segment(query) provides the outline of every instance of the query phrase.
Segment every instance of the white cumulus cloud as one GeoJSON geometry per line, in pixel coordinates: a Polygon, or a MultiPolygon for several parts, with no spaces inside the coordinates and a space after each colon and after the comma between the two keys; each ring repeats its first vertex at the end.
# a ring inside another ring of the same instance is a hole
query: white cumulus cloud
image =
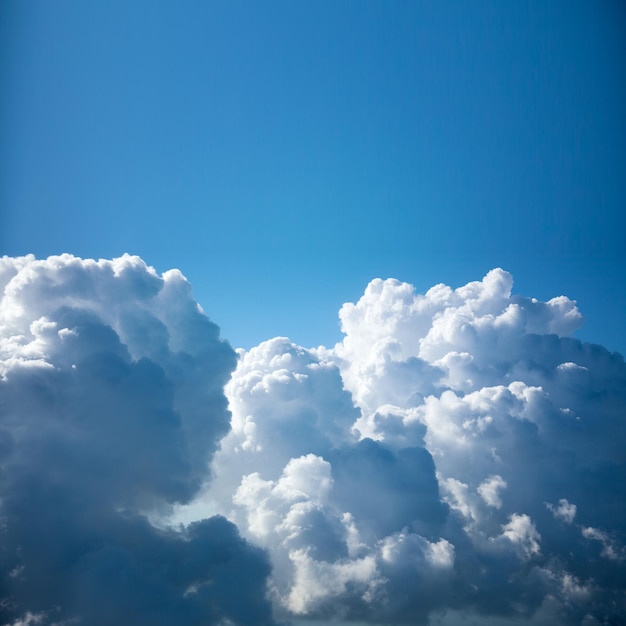
{"type": "Polygon", "coordinates": [[[372,280],[359,302],[342,306],[340,317],[345,338],[333,348],[305,349],[279,337],[243,353],[227,389],[234,427],[213,459],[214,481],[203,498],[236,522],[244,535],[267,549],[274,565],[273,589],[276,614],[379,624],[423,623],[452,616],[515,623],[519,618],[570,625],[585,619],[613,619],[626,609],[623,599],[625,573],[620,561],[606,556],[618,553],[626,512],[620,489],[625,473],[621,442],[625,436],[626,370],[622,357],[570,337],[583,320],[574,302],[561,295],[545,303],[512,294],[512,276],[496,268],[479,281],[454,289],[440,284],[421,296],[410,285],[394,280],[372,280]],[[281,488],[295,465],[311,465],[306,488],[281,488]],[[605,528],[608,523],[613,534],[605,536],[582,528],[605,528]],[[320,485],[321,498],[310,482],[320,485]]]}

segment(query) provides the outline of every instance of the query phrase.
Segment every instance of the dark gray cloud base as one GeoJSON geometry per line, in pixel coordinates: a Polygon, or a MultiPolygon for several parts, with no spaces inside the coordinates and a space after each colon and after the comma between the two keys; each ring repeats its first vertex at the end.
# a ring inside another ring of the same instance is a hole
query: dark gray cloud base
{"type": "Polygon", "coordinates": [[[186,281],[178,271],[159,276],[139,259],[127,256],[113,261],[83,261],[66,255],[42,261],[4,258],[0,273],[4,293],[0,309],[2,319],[0,405],[1,624],[246,624],[273,623],[265,585],[271,568],[266,555],[240,537],[236,527],[221,516],[200,521],[181,531],[158,529],[146,517],[192,499],[207,474],[206,467],[221,437],[230,429],[224,386],[235,366],[236,355],[193,301],[186,281]]]}
{"type": "Polygon", "coordinates": [[[397,280],[373,280],[357,303],[345,305],[339,313],[345,338],[333,348],[307,349],[277,337],[237,356],[193,300],[188,282],[175,270],[160,276],[135,256],[97,262],[65,257],[5,259],[0,263],[0,518],[1,624],[273,624],[275,619],[315,623],[545,625],[620,624],[626,619],[626,463],[626,367],[621,356],[570,337],[583,320],[574,303],[563,296],[544,302],[513,295],[511,276],[500,269],[456,290],[440,284],[422,295],[397,280]]]}

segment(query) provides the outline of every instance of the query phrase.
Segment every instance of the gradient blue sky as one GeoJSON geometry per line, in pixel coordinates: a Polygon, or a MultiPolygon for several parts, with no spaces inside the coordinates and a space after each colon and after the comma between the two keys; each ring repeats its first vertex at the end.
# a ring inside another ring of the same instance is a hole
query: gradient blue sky
{"type": "Polygon", "coordinates": [[[576,300],[588,320],[577,336],[626,354],[626,69],[626,12],[622,2],[254,2],[60,1],[4,0],[0,6],[0,82],[4,94],[0,106],[0,254],[45,256],[62,252],[97,258],[134,252],[161,271],[178,266],[192,282],[196,297],[234,345],[248,347],[275,335],[287,335],[302,345],[333,344],[340,336],[336,312],[343,301],[357,299],[370,278],[394,276],[424,290],[441,281],[457,287],[499,265],[514,275],[516,292],[542,299],[564,294],[576,300]]]}

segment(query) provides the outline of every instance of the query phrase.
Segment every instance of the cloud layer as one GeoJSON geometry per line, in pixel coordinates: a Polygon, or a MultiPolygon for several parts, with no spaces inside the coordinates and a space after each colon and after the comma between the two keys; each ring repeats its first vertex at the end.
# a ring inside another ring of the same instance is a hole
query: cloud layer
{"type": "Polygon", "coordinates": [[[341,307],[343,341],[332,348],[306,349],[279,337],[236,354],[193,300],[187,280],[176,270],[160,276],[135,256],[96,262],[64,257],[3,259],[0,265],[0,515],[2,520],[0,618],[2,624],[272,624],[279,621],[390,624],[617,624],[626,617],[626,471],[623,448],[626,432],[626,367],[621,356],[570,337],[583,320],[574,303],[563,296],[544,302],[512,295],[512,277],[500,269],[456,290],[439,284],[423,295],[399,280],[372,280],[358,302],[341,307]]]}

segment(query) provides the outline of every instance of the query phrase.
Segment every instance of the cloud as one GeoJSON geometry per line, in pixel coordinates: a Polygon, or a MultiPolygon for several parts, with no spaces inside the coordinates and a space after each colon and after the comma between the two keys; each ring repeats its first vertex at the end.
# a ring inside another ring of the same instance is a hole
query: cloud
{"type": "Polygon", "coordinates": [[[277,616],[376,624],[479,623],[593,624],[623,618],[626,574],[622,561],[626,508],[622,492],[626,476],[622,446],[626,433],[626,368],[621,356],[570,337],[583,320],[573,301],[561,296],[545,302],[512,294],[512,276],[497,268],[480,280],[455,290],[440,284],[421,296],[410,285],[394,280],[372,280],[359,302],[342,306],[340,317],[345,338],[333,348],[305,349],[279,337],[240,354],[240,361],[227,387],[233,426],[211,463],[215,480],[202,496],[207,508],[219,511],[237,523],[244,536],[268,550],[273,564],[272,589],[277,616]]]}
{"type": "Polygon", "coordinates": [[[4,624],[178,624],[273,624],[265,589],[271,567],[265,554],[242,538],[233,524],[221,516],[202,520],[182,530],[157,528],[147,519],[170,510],[175,503],[190,502],[207,476],[207,466],[222,436],[228,432],[230,417],[223,388],[237,362],[235,353],[193,300],[188,282],[176,269],[160,276],[137,257],[126,256],[112,261],[90,261],[64,255],[37,262],[33,257],[3,258],[0,267],[0,509],[2,529],[0,622],[4,624]]]}
{"type": "Polygon", "coordinates": [[[574,302],[562,296],[543,302],[513,294],[511,276],[499,268],[457,290],[440,284],[421,295],[399,280],[373,280],[358,302],[344,305],[339,313],[345,338],[333,348],[306,349],[281,336],[235,353],[192,298],[189,284],[177,270],[160,275],[135,256],[95,262],[64,255],[39,262],[30,257],[0,261],[0,514],[2,518],[0,621],[5,624],[217,624],[317,623],[538,625],[618,623],[626,614],[626,512],[623,443],[626,439],[626,367],[621,356],[571,337],[583,319],[574,302]]]}
{"type": "Polygon", "coordinates": [[[495,508],[501,508],[502,504],[502,500],[499,494],[500,490],[505,489],[507,484],[500,475],[495,475],[486,479],[478,486],[477,490],[479,494],[488,505],[495,508]]]}
{"type": "Polygon", "coordinates": [[[560,519],[569,524],[573,522],[575,517],[577,508],[575,504],[571,504],[565,498],[561,498],[557,506],[550,503],[546,503],[547,508],[552,512],[556,519],[560,519]]]}

